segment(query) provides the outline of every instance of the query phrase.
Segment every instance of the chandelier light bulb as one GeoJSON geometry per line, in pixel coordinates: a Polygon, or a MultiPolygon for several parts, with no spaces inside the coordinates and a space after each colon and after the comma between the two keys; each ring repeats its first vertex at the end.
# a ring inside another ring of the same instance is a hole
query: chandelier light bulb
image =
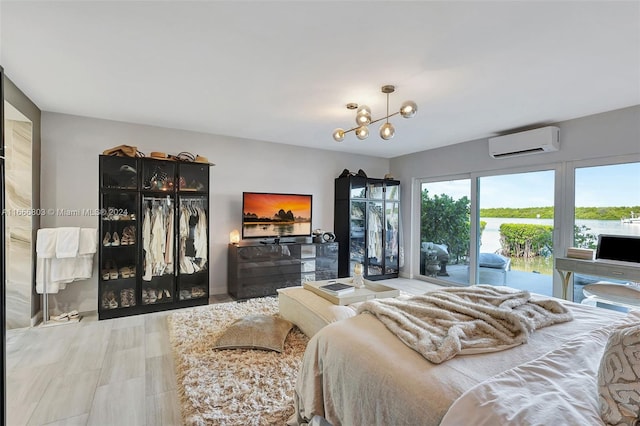
{"type": "Polygon", "coordinates": [[[380,137],[385,140],[388,140],[393,138],[395,134],[395,129],[393,125],[391,123],[387,122],[380,127],[380,137]]]}
{"type": "Polygon", "coordinates": [[[341,142],[344,140],[345,136],[345,132],[343,129],[339,128],[336,128],[333,133],[333,137],[336,142],[341,142]]]}
{"type": "Polygon", "coordinates": [[[356,116],[356,124],[360,126],[365,126],[371,123],[371,111],[369,107],[365,105],[363,105],[358,108],[356,116]]]}
{"type": "Polygon", "coordinates": [[[366,139],[369,135],[369,131],[367,127],[365,126],[361,126],[355,130],[358,139],[362,140],[366,139]]]}
{"type": "Polygon", "coordinates": [[[416,115],[417,109],[417,105],[415,102],[411,101],[405,101],[402,105],[400,110],[400,114],[401,114],[403,118],[412,118],[416,115]]]}

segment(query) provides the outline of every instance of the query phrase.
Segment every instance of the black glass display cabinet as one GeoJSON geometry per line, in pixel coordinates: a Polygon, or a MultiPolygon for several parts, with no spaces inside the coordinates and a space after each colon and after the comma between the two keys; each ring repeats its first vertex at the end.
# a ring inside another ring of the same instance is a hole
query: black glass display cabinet
{"type": "Polygon", "coordinates": [[[347,176],[335,179],[335,201],[334,228],[339,248],[339,257],[338,274],[340,278],[352,276],[356,264],[363,265],[363,274],[367,279],[375,280],[399,277],[399,258],[400,182],[396,180],[368,178],[357,176],[347,176]]]}
{"type": "Polygon", "coordinates": [[[98,311],[100,319],[112,318],[177,308],[207,304],[209,295],[209,223],[208,219],[209,191],[209,164],[188,163],[141,158],[100,156],[100,225],[98,311]]]}

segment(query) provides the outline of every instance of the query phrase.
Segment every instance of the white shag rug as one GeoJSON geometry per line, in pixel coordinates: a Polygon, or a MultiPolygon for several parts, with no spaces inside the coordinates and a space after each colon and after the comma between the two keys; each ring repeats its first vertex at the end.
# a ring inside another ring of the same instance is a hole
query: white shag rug
{"type": "Polygon", "coordinates": [[[208,305],[174,313],[168,316],[169,332],[175,360],[179,395],[184,423],[190,425],[285,425],[287,420],[294,413],[293,398],[295,382],[308,339],[297,327],[293,327],[286,339],[284,352],[280,353],[271,351],[242,349],[224,350],[213,350],[212,345],[227,326],[237,319],[254,314],[278,315],[278,298],[267,297],[240,302],[232,302],[208,305]]]}

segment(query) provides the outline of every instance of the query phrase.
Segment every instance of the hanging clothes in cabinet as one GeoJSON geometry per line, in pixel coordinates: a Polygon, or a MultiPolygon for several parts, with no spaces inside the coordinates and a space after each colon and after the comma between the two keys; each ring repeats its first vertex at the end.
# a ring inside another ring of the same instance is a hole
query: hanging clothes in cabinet
{"type": "Polygon", "coordinates": [[[179,230],[179,254],[180,274],[192,274],[200,271],[206,268],[208,260],[208,240],[207,217],[205,208],[201,199],[181,199],[179,230]]]}
{"type": "Polygon", "coordinates": [[[171,205],[171,199],[165,198],[150,198],[146,197],[143,199],[144,213],[142,231],[142,236],[144,255],[143,260],[144,274],[142,279],[146,281],[151,281],[154,276],[160,276],[173,273],[173,245],[172,241],[173,229],[173,221],[174,211],[171,205]]]}

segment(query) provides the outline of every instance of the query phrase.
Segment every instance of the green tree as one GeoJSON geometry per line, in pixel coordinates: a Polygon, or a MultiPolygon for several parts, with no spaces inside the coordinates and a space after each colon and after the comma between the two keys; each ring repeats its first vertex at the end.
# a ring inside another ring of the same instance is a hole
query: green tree
{"type": "Polygon", "coordinates": [[[574,247],[596,249],[597,245],[597,235],[589,232],[592,229],[584,225],[578,226],[574,225],[574,247]]]}
{"type": "Polygon", "coordinates": [[[428,190],[424,189],[421,195],[421,242],[431,242],[447,245],[450,257],[450,263],[458,263],[460,258],[468,256],[470,240],[470,200],[465,196],[457,200],[445,194],[429,197],[428,190]]]}
{"type": "Polygon", "coordinates": [[[518,257],[529,258],[537,256],[546,256],[551,255],[553,227],[549,225],[523,224],[504,223],[500,225],[500,241],[503,255],[511,257],[518,257]]]}

